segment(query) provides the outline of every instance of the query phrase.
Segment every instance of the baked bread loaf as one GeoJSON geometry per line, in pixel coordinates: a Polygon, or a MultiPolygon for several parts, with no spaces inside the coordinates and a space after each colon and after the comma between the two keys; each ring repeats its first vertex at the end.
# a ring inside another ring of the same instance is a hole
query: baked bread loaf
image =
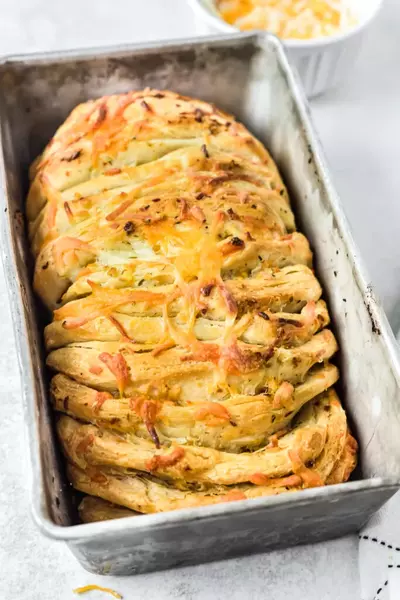
{"type": "Polygon", "coordinates": [[[338,368],[329,362],[337,348],[319,283],[312,269],[312,256],[307,239],[297,231],[286,188],[269,153],[241,124],[212,105],[165,91],[146,90],[92,100],[75,108],[31,168],[31,186],[27,200],[30,240],[35,260],[34,287],[53,316],[45,331],[48,367],[54,372],[49,393],[59,416],[57,429],[73,487],[86,494],[79,511],[84,522],[256,497],[346,481],[355,467],[357,446],[348,429],[347,418],[333,387],[338,378],[338,368]]]}

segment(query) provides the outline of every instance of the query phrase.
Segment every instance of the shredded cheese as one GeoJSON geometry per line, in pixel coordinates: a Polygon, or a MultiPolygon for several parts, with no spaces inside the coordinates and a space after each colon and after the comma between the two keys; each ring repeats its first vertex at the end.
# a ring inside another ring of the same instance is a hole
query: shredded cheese
{"type": "Polygon", "coordinates": [[[107,318],[111,323],[117,330],[121,335],[122,341],[130,343],[131,341],[126,331],[122,325],[116,318],[111,315],[110,314],[107,318]]]}
{"type": "Polygon", "coordinates": [[[93,444],[95,439],[93,434],[90,434],[82,439],[77,445],[76,448],[76,454],[79,455],[84,455],[90,446],[91,447],[93,444]]]}
{"type": "Polygon", "coordinates": [[[92,294],[78,302],[71,302],[54,311],[54,319],[63,321],[63,327],[67,329],[73,329],[82,326],[90,321],[102,316],[107,317],[120,306],[135,302],[160,303],[166,299],[165,294],[142,290],[134,290],[128,291],[103,287],[89,280],[88,283],[92,289],[92,294]]]}
{"type": "Polygon", "coordinates": [[[285,381],[279,387],[274,394],[273,405],[272,404],[273,409],[278,409],[285,406],[288,401],[290,401],[293,395],[294,391],[293,385],[285,381]]]}
{"type": "Polygon", "coordinates": [[[246,495],[241,491],[239,490],[232,490],[225,495],[221,497],[220,502],[225,502],[238,501],[247,499],[246,495]]]}
{"type": "Polygon", "coordinates": [[[82,252],[93,255],[94,251],[92,246],[78,238],[67,237],[61,237],[56,240],[53,245],[53,251],[54,261],[61,273],[65,267],[70,267],[79,261],[76,255],[76,252],[82,252]]]}
{"type": "Polygon", "coordinates": [[[274,487],[298,487],[302,485],[302,480],[300,476],[294,474],[286,477],[278,478],[271,478],[261,473],[254,473],[249,479],[254,485],[274,487]]]}
{"type": "MultiPolygon", "coordinates": [[[[195,418],[199,420],[203,420],[207,419],[210,415],[216,418],[216,425],[220,425],[221,421],[230,421],[231,416],[227,409],[222,405],[216,402],[204,402],[195,414],[195,418]]],[[[214,419],[212,422],[214,423],[214,419]]]]}
{"type": "Polygon", "coordinates": [[[293,450],[289,450],[288,455],[292,465],[293,472],[301,478],[303,482],[304,487],[319,487],[324,485],[324,482],[318,473],[307,467],[306,466],[301,459],[297,451],[293,450]]]}
{"type": "Polygon", "coordinates": [[[146,396],[140,396],[136,398],[130,398],[129,403],[130,406],[143,421],[148,431],[150,436],[154,442],[157,448],[160,448],[160,441],[157,434],[155,427],[155,422],[157,418],[157,414],[159,409],[159,405],[157,401],[151,400],[146,400],[146,396]]]}
{"type": "Polygon", "coordinates": [[[125,359],[120,352],[113,355],[106,352],[104,352],[99,355],[99,360],[103,362],[107,366],[109,370],[114,376],[117,382],[118,389],[121,396],[122,397],[127,384],[129,383],[130,378],[129,369],[125,359]]]}
{"type": "Polygon", "coordinates": [[[156,471],[161,468],[166,468],[174,466],[184,457],[185,451],[182,447],[176,447],[170,454],[166,455],[156,455],[154,456],[146,462],[146,468],[151,472],[156,471]]]}
{"type": "Polygon", "coordinates": [[[112,395],[110,393],[106,392],[97,392],[95,396],[95,399],[93,405],[93,409],[94,413],[98,414],[103,404],[108,400],[112,399],[112,395]]]}
{"type": "Polygon", "coordinates": [[[81,594],[86,593],[90,591],[101,591],[107,593],[111,595],[118,600],[122,600],[123,596],[111,589],[93,584],[89,585],[88,585],[74,589],[73,592],[76,594],[81,594]]]}
{"type": "Polygon", "coordinates": [[[216,4],[224,20],[233,25],[243,30],[260,29],[265,29],[277,35],[283,39],[307,39],[318,38],[335,35],[350,28],[355,25],[356,20],[346,1],[342,0],[217,0],[216,4]]]}

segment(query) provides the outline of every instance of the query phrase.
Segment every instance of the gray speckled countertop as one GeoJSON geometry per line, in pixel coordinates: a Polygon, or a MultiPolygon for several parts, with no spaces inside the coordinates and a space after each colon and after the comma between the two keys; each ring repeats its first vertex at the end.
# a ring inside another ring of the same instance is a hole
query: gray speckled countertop
{"type": "MultiPolygon", "coordinates": [[[[1,404],[0,437],[0,600],[73,600],[72,588],[91,583],[108,586],[123,594],[125,600],[148,598],[159,600],[179,598],[221,600],[265,599],[278,600],[355,600],[359,598],[358,541],[355,536],[324,544],[161,573],[121,579],[96,577],[84,572],[64,545],[43,538],[31,521],[26,484],[28,464],[25,451],[17,361],[3,275],[0,270],[0,400],[1,404]]],[[[370,32],[352,80],[340,89],[313,102],[313,113],[339,191],[358,243],[393,326],[400,326],[400,311],[396,311],[400,288],[400,247],[398,240],[400,173],[399,163],[400,151],[400,74],[400,3],[396,0],[386,0],[384,10],[370,32]]],[[[184,0],[70,0],[66,3],[42,0],[0,0],[0,54],[100,45],[192,35],[195,31],[192,15],[184,0]]],[[[98,600],[111,596],[92,592],[87,598],[98,600]]]]}

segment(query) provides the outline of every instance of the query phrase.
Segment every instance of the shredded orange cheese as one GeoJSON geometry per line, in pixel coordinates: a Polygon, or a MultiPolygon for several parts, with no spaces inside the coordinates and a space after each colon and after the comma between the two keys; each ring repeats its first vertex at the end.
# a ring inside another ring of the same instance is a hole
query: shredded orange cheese
{"type": "Polygon", "coordinates": [[[301,312],[303,324],[303,326],[311,326],[313,323],[316,317],[316,303],[313,301],[309,301],[306,305],[302,310],[301,312]]]}
{"type": "Polygon", "coordinates": [[[288,455],[292,465],[293,472],[301,478],[303,482],[304,487],[319,487],[325,485],[318,473],[307,467],[301,459],[297,451],[293,450],[289,450],[288,455]]]}
{"type": "Polygon", "coordinates": [[[57,201],[53,199],[49,202],[47,210],[47,219],[48,227],[52,229],[55,225],[57,212],[58,207],[57,206],[57,201]]]}
{"type": "Polygon", "coordinates": [[[172,348],[176,345],[174,341],[170,340],[172,341],[167,341],[156,346],[151,352],[151,356],[155,357],[167,350],[172,348]]]}
{"type": "Polygon", "coordinates": [[[121,335],[123,341],[127,342],[131,341],[128,334],[122,325],[114,316],[110,315],[109,314],[108,319],[111,323],[118,331],[121,335]]]}
{"type": "Polygon", "coordinates": [[[95,439],[93,434],[89,434],[89,435],[85,437],[77,444],[76,449],[76,453],[77,455],[81,454],[85,454],[89,447],[93,445],[95,439]]]}
{"type": "Polygon", "coordinates": [[[104,171],[104,175],[109,176],[120,174],[123,171],[119,168],[111,168],[109,169],[104,171]]]}
{"type": "Polygon", "coordinates": [[[122,600],[123,596],[111,589],[93,584],[89,585],[88,585],[74,589],[73,592],[76,594],[81,594],[97,590],[97,591],[101,591],[107,593],[111,595],[118,600],[122,600]]]}
{"type": "Polygon", "coordinates": [[[130,207],[133,202],[133,198],[128,200],[122,203],[111,213],[106,216],[106,220],[108,221],[112,221],[122,214],[130,207]]]}
{"type": "Polygon", "coordinates": [[[217,0],[216,4],[223,19],[229,23],[243,30],[260,29],[266,29],[284,39],[308,39],[332,36],[348,29],[357,22],[345,0],[217,0]]]}
{"type": "Polygon", "coordinates": [[[279,487],[292,487],[301,486],[302,480],[300,476],[296,475],[291,475],[287,477],[277,478],[271,478],[261,473],[254,473],[249,479],[252,484],[260,486],[279,487]]]}
{"type": "Polygon", "coordinates": [[[183,457],[185,453],[184,449],[180,447],[176,447],[169,455],[157,455],[148,460],[146,464],[146,468],[150,471],[155,471],[161,468],[165,468],[173,466],[179,462],[183,457]]]}
{"type": "Polygon", "coordinates": [[[211,416],[218,418],[218,425],[221,420],[226,421],[230,421],[231,417],[227,409],[222,405],[216,402],[206,402],[202,403],[199,409],[195,414],[195,418],[199,420],[204,420],[211,416]]]}
{"type": "Polygon", "coordinates": [[[277,390],[274,395],[273,403],[272,405],[273,409],[277,409],[281,408],[292,398],[294,391],[293,385],[286,381],[281,384],[277,390]]]}
{"type": "Polygon", "coordinates": [[[155,422],[157,418],[157,414],[159,409],[159,405],[157,401],[151,400],[146,400],[146,396],[140,396],[136,398],[132,398],[128,401],[130,406],[143,421],[147,429],[150,436],[154,442],[157,448],[160,448],[160,441],[157,434],[155,427],[155,422]]]}
{"type": "Polygon", "coordinates": [[[66,200],[64,203],[64,209],[67,215],[68,219],[70,223],[73,223],[74,220],[73,213],[69,204],[66,200]]]}
{"type": "Polygon", "coordinates": [[[99,360],[103,362],[114,376],[117,382],[118,389],[121,396],[122,396],[126,387],[130,379],[128,366],[124,357],[119,353],[112,355],[106,352],[104,352],[99,355],[99,360]]]}
{"type": "Polygon", "coordinates": [[[285,435],[290,431],[288,428],[283,428],[285,429],[282,429],[270,436],[269,441],[268,447],[276,448],[279,444],[279,438],[285,435]]]}
{"type": "Polygon", "coordinates": [[[110,393],[106,392],[97,392],[95,398],[95,400],[93,404],[93,412],[97,414],[100,410],[102,406],[107,400],[112,399],[112,395],[110,393]]]}
{"type": "Polygon", "coordinates": [[[59,238],[54,242],[53,248],[54,260],[57,267],[61,272],[66,266],[70,267],[76,264],[77,260],[76,251],[80,251],[92,254],[94,253],[94,248],[87,243],[77,238],[69,237],[68,236],[59,238]]]}
{"type": "Polygon", "coordinates": [[[247,499],[246,495],[242,492],[239,490],[232,490],[225,495],[221,498],[220,502],[225,502],[238,501],[247,499]]]}
{"type": "Polygon", "coordinates": [[[122,290],[111,288],[105,288],[87,279],[87,282],[92,289],[92,294],[78,301],[73,301],[54,311],[54,320],[63,320],[63,327],[67,329],[73,329],[81,326],[101,316],[107,317],[120,306],[135,302],[162,303],[166,297],[164,294],[143,290],[122,290]]]}
{"type": "Polygon", "coordinates": [[[102,486],[107,486],[109,482],[108,483],[108,479],[104,473],[94,467],[90,465],[86,465],[85,470],[90,480],[102,486]]]}

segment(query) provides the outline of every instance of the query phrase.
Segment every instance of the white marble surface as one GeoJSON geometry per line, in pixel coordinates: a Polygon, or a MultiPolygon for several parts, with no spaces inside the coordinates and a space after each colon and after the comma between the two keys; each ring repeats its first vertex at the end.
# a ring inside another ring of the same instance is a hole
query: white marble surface
{"type": "MultiPolygon", "coordinates": [[[[28,498],[25,484],[28,466],[25,455],[17,362],[4,281],[0,271],[0,400],[2,408],[0,428],[0,600],[72,600],[72,588],[90,583],[109,586],[123,594],[126,600],[148,598],[163,600],[179,598],[208,600],[229,599],[314,600],[355,600],[360,597],[358,569],[358,539],[351,537],[324,544],[140,577],[119,579],[95,577],[85,572],[63,545],[49,541],[40,535],[30,519],[28,498]]],[[[312,106],[315,120],[357,241],[393,325],[400,325],[400,311],[396,311],[397,299],[400,295],[400,247],[397,233],[399,229],[400,157],[400,3],[396,0],[386,0],[382,14],[370,32],[352,80],[339,90],[315,101],[312,106]]],[[[194,23],[184,0],[70,0],[66,3],[47,0],[0,0],[0,54],[6,54],[193,35],[194,23]]],[[[110,597],[92,592],[89,597],[95,600],[110,597]]]]}

